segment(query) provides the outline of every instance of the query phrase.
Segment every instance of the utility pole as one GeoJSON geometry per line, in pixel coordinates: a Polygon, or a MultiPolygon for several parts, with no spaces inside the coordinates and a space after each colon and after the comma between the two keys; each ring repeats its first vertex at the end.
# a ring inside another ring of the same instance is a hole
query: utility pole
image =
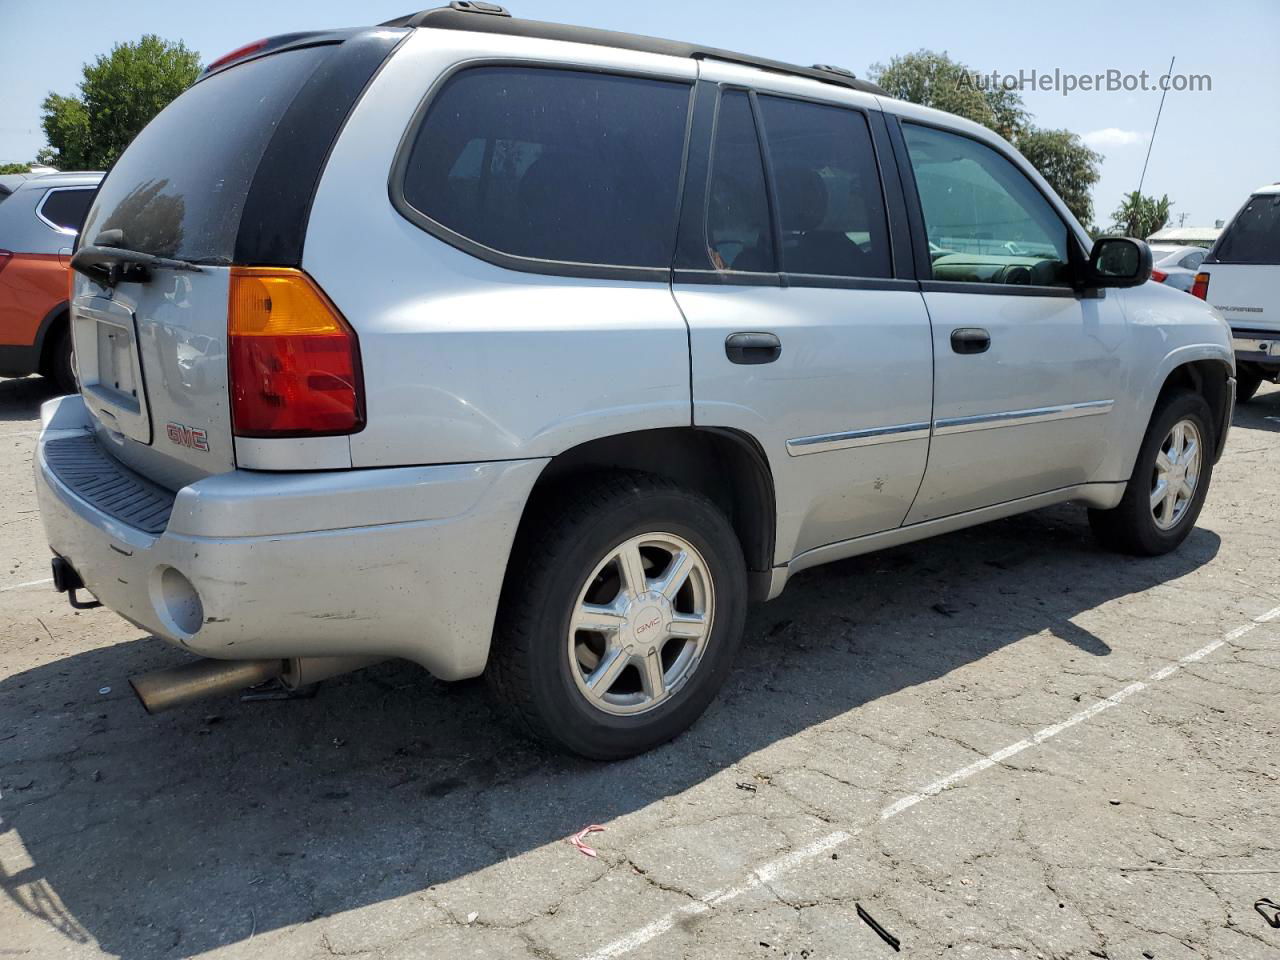
{"type": "Polygon", "coordinates": [[[1165,76],[1166,78],[1152,132],[1138,187],[1138,194],[1141,195],[1143,185],[1153,145],[1168,89],[1169,82],[1167,78],[1171,77],[1173,67],[1176,57],[1171,57],[1169,68],[1165,76]]]}

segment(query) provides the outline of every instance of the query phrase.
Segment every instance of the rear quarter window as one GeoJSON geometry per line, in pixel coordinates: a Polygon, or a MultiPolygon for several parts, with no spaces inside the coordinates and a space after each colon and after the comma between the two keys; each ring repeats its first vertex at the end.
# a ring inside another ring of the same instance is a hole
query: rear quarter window
{"type": "Polygon", "coordinates": [[[61,231],[78,234],[83,224],[94,195],[94,187],[86,188],[60,188],[52,190],[47,194],[37,209],[38,214],[43,221],[61,231]]]}
{"type": "Polygon", "coordinates": [[[669,268],[672,258],[690,91],[687,83],[562,69],[499,66],[466,68],[448,80],[429,105],[403,166],[401,211],[430,231],[491,260],[491,252],[533,260],[608,266],[669,268]]]}
{"type": "Polygon", "coordinates": [[[1219,239],[1213,251],[1213,259],[1220,263],[1257,264],[1280,265],[1280,194],[1261,194],[1251,197],[1219,239]]]}

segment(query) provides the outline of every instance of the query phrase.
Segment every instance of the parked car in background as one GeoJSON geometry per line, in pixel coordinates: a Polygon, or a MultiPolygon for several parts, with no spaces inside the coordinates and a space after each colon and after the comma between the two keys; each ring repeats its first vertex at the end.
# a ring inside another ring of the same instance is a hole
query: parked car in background
{"type": "Polygon", "coordinates": [[[773,599],[799,570],[1054,504],[1080,502],[1104,545],[1143,556],[1173,551],[1193,529],[1226,437],[1235,381],[1228,328],[1206,304],[1148,281],[1151,255],[1141,239],[1091,238],[1031,164],[988,128],[894,98],[842,69],[796,66],[678,42],[510,18],[494,4],[455,4],[368,29],[291,35],[254,44],[215,64],[136,136],[102,184],[74,259],[73,328],[83,395],[48,401],[34,469],[57,589],[86,589],[137,625],[207,660],[134,683],[151,709],[281,676],[287,683],[389,657],[410,658],[447,681],[487,674],[499,701],[539,737],[594,758],[626,757],[676,736],[707,707],[733,667],[749,600],[773,599]]]}
{"type": "Polygon", "coordinates": [[[1150,247],[1153,259],[1152,279],[1185,292],[1190,292],[1195,276],[1202,261],[1208,252],[1206,248],[1195,246],[1172,246],[1152,243],[1150,247]]]}
{"type": "Polygon", "coordinates": [[[1238,401],[1245,402],[1252,398],[1263,380],[1275,382],[1280,378],[1280,182],[1262,187],[1255,191],[1227,226],[1201,265],[1192,287],[1192,294],[1208,301],[1221,312],[1231,326],[1238,371],[1238,401]]]}
{"type": "Polygon", "coordinates": [[[12,174],[0,176],[0,376],[25,376],[36,372],[52,379],[63,393],[76,391],[68,317],[68,264],[71,251],[103,173],[96,172],[38,174],[12,174]]]}

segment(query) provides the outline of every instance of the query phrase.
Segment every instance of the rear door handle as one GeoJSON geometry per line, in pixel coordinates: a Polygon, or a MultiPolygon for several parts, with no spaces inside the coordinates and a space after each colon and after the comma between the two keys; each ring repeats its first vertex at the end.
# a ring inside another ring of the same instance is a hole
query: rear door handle
{"type": "Polygon", "coordinates": [[[987,351],[991,344],[991,338],[989,333],[985,328],[959,328],[952,331],[950,340],[953,351],[959,354],[979,354],[987,351]]]}
{"type": "Polygon", "coordinates": [[[730,361],[736,364],[752,365],[769,363],[777,360],[781,353],[781,343],[776,335],[760,332],[742,332],[732,334],[727,337],[725,343],[726,354],[730,361]]]}

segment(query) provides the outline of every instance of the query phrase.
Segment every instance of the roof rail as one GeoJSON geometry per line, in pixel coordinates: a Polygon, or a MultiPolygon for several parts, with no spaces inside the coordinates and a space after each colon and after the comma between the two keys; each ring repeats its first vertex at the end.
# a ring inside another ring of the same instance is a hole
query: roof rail
{"type": "Polygon", "coordinates": [[[881,96],[888,96],[877,84],[858,79],[849,69],[827,65],[806,67],[711,47],[620,32],[514,18],[503,6],[478,0],[454,0],[448,6],[429,9],[390,20],[380,25],[391,27],[422,27],[480,32],[581,43],[702,60],[716,60],[815,80],[881,96]]]}

